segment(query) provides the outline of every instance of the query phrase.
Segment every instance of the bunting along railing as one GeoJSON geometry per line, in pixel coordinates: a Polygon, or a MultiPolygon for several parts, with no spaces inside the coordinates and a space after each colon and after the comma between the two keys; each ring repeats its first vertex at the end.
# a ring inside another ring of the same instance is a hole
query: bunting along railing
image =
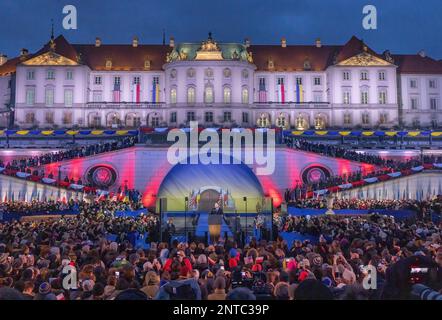
{"type": "Polygon", "coordinates": [[[88,135],[97,136],[107,135],[109,136],[114,135],[118,136],[133,135],[133,136],[138,135],[139,131],[137,130],[69,130],[65,129],[49,130],[19,130],[5,129],[0,131],[0,136],[36,136],[40,135],[45,136],[59,136],[64,135],[73,136],[77,135],[82,136],[90,136],[88,135]]]}
{"type": "Polygon", "coordinates": [[[340,136],[344,137],[348,136],[359,137],[419,137],[442,137],[442,131],[423,130],[421,131],[383,131],[379,130],[375,131],[363,131],[359,130],[355,131],[324,130],[298,130],[292,131],[288,130],[284,130],[284,135],[287,136],[340,136]]]}

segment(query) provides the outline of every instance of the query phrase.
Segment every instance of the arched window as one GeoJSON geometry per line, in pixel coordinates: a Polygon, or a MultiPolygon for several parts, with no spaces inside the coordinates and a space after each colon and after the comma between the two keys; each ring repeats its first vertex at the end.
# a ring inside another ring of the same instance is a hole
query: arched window
{"type": "Polygon", "coordinates": [[[244,104],[248,104],[249,102],[249,92],[247,88],[245,87],[243,87],[242,90],[242,103],[244,104]]]}
{"type": "Polygon", "coordinates": [[[320,114],[315,117],[315,129],[317,130],[321,130],[325,129],[326,125],[326,123],[325,119],[323,115],[320,114]]]}
{"type": "Polygon", "coordinates": [[[196,103],[195,102],[195,88],[193,87],[188,87],[187,92],[187,103],[190,104],[196,103]]]}
{"type": "Polygon", "coordinates": [[[177,102],[177,90],[174,86],[172,89],[171,87],[170,94],[170,103],[172,104],[176,104],[177,102]]]}
{"type": "Polygon", "coordinates": [[[229,87],[224,87],[223,92],[224,103],[227,104],[231,103],[231,88],[229,87]]]}
{"type": "Polygon", "coordinates": [[[307,130],[309,128],[309,124],[307,120],[304,116],[300,115],[296,118],[296,129],[299,130],[307,130]]]}
{"type": "Polygon", "coordinates": [[[260,127],[264,128],[265,127],[269,127],[271,123],[270,124],[270,119],[268,114],[266,113],[262,113],[258,119],[257,122],[257,126],[260,127]]]}
{"type": "Polygon", "coordinates": [[[211,86],[206,86],[204,93],[204,102],[207,103],[212,103],[214,102],[214,98],[213,87],[211,86]]]}

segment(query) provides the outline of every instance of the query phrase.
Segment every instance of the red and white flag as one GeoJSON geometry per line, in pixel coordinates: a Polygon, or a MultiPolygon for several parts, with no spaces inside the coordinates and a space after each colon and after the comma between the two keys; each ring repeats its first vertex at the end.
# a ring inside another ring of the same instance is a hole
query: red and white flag
{"type": "Polygon", "coordinates": [[[134,83],[133,85],[132,94],[133,96],[132,101],[135,103],[140,103],[141,97],[141,88],[139,83],[134,83]]]}

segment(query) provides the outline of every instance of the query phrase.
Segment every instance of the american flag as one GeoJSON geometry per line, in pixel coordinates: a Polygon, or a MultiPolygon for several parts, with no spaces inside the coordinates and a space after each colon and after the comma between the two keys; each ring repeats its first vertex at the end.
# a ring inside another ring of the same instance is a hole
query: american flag
{"type": "Polygon", "coordinates": [[[119,82],[115,82],[114,84],[113,95],[113,102],[120,102],[121,100],[120,84],[119,82]]]}
{"type": "Polygon", "coordinates": [[[261,78],[259,84],[259,103],[265,103],[267,102],[267,98],[265,82],[265,78],[261,78]]]}

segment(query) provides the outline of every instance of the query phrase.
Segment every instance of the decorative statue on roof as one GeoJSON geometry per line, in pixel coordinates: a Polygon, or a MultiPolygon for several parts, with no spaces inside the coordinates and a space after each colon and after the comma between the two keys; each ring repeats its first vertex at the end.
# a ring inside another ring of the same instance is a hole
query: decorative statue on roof
{"type": "Polygon", "coordinates": [[[212,37],[212,33],[210,32],[209,32],[207,40],[202,42],[202,44],[199,50],[197,51],[220,51],[220,49],[217,43],[217,42],[214,41],[212,37]]]}
{"type": "Polygon", "coordinates": [[[393,64],[394,62],[394,60],[389,50],[386,50],[384,53],[384,57],[387,62],[388,60],[388,62],[393,64]]]}
{"type": "Polygon", "coordinates": [[[187,60],[187,53],[182,50],[181,50],[179,54],[179,59],[182,60],[187,60]]]}
{"type": "Polygon", "coordinates": [[[167,63],[175,61],[180,60],[180,55],[176,50],[172,50],[171,52],[166,54],[166,61],[167,63]]]}
{"type": "Polygon", "coordinates": [[[253,56],[252,52],[248,52],[247,55],[247,60],[249,63],[253,63],[253,56]]]}
{"type": "Polygon", "coordinates": [[[232,57],[231,55],[232,60],[237,60],[239,59],[239,55],[237,51],[236,50],[232,52],[232,57]]]}

